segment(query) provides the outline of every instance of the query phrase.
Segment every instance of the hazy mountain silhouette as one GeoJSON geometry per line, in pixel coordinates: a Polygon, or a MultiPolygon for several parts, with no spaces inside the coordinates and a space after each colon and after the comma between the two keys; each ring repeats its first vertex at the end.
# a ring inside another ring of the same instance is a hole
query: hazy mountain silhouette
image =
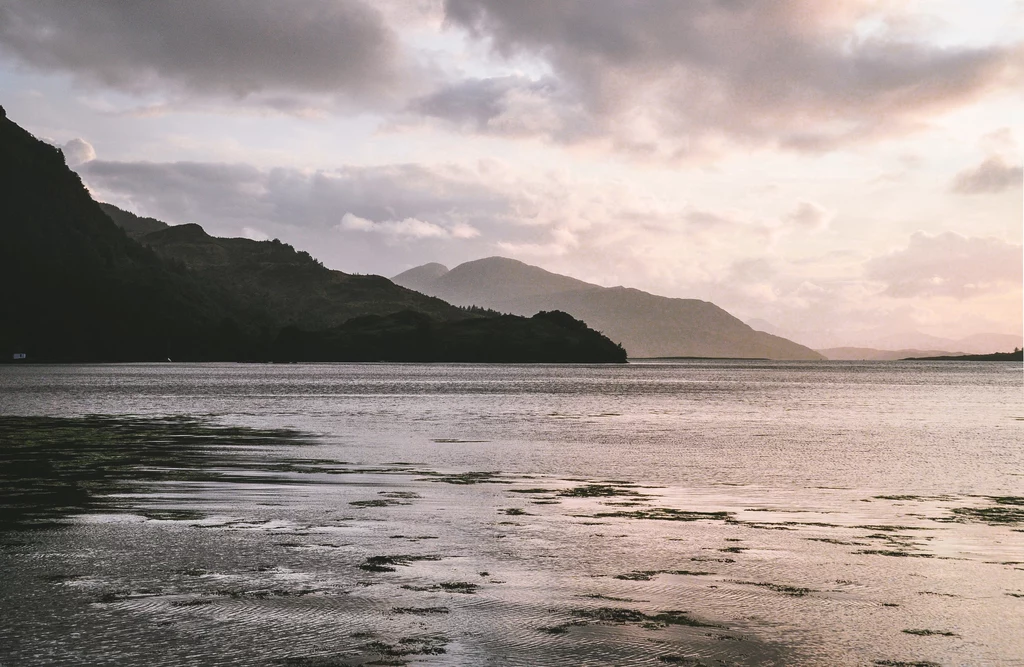
{"type": "Polygon", "coordinates": [[[631,357],[708,357],[818,360],[824,358],[815,351],[780,337],[755,330],[712,303],[694,299],[668,298],[625,287],[606,288],[558,274],[508,258],[492,257],[462,264],[449,271],[436,263],[417,267],[392,278],[396,283],[459,305],[475,305],[516,314],[527,314],[543,310],[562,310],[580,319],[623,345],[631,357]]]}
{"type": "Polygon", "coordinates": [[[407,284],[402,286],[422,292],[424,291],[412,285],[425,285],[449,272],[449,269],[440,263],[428,263],[409,270],[401,274],[407,284]]]}
{"type": "Polygon", "coordinates": [[[962,352],[943,350],[922,350],[918,349],[884,350],[872,348],[854,347],[835,347],[816,350],[830,360],[852,360],[891,361],[917,357],[933,357],[962,355],[962,352]]]}
{"type": "Polygon", "coordinates": [[[957,340],[957,349],[963,349],[972,354],[989,354],[996,350],[1024,348],[1024,337],[1017,335],[990,333],[979,333],[957,340]]]}
{"type": "Polygon", "coordinates": [[[106,213],[90,196],[78,176],[66,166],[63,154],[10,121],[0,106],[0,282],[5,288],[4,307],[0,309],[0,359],[10,362],[14,353],[25,353],[31,361],[101,361],[274,359],[279,360],[624,361],[626,352],[603,336],[563,313],[550,313],[531,318],[501,318],[459,309],[374,276],[352,276],[327,269],[308,255],[278,241],[263,242],[209,237],[198,225],[167,226],[108,206],[106,213]],[[109,212],[150,247],[136,242],[112,221],[109,212]]]}
{"type": "Polygon", "coordinates": [[[871,330],[852,331],[823,329],[819,330],[806,329],[802,330],[780,327],[761,319],[752,319],[747,322],[756,329],[801,342],[830,358],[843,359],[898,359],[887,353],[908,352],[920,352],[924,354],[988,354],[998,350],[1012,349],[1024,346],[1024,337],[1018,334],[980,333],[956,339],[929,335],[914,330],[892,331],[881,327],[871,330]]]}
{"type": "Polygon", "coordinates": [[[1013,349],[1022,345],[1022,337],[1018,335],[991,333],[981,333],[957,339],[934,336],[915,331],[905,331],[883,335],[866,341],[864,347],[868,347],[886,350],[905,349],[932,350],[951,350],[971,354],[988,354],[1000,350],[1013,349]]]}
{"type": "Polygon", "coordinates": [[[891,360],[911,358],[964,355],[964,354],[977,355],[991,354],[999,350],[1014,349],[1024,344],[1021,337],[1007,334],[982,333],[959,339],[943,338],[915,332],[903,332],[872,340],[865,346],[838,346],[817,348],[817,351],[829,359],[842,360],[891,360]],[[917,345],[899,345],[909,342],[917,345]]]}

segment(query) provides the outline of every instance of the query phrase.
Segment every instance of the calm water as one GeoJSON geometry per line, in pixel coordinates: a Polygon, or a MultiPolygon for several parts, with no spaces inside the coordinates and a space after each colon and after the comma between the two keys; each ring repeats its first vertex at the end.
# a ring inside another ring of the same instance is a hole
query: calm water
{"type": "Polygon", "coordinates": [[[0,664],[534,665],[619,664],[1024,665],[1024,380],[1020,363],[856,363],[686,362],[615,367],[428,365],[157,365],[0,367],[0,427],[6,517],[0,521],[0,664]]]}

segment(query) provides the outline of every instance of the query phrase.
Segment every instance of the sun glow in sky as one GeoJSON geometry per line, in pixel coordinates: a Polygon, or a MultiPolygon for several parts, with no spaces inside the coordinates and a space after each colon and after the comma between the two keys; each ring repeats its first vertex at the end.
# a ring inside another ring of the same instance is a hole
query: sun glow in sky
{"type": "Polygon", "coordinates": [[[172,3],[124,3],[111,0],[0,0],[0,102],[14,121],[64,148],[69,161],[98,199],[172,223],[198,222],[214,235],[280,238],[344,271],[391,275],[425,262],[456,263],[499,254],[604,285],[627,285],[669,296],[709,299],[743,319],[815,347],[907,340],[913,331],[952,339],[983,332],[1022,333],[1022,169],[1024,134],[1024,3],[1019,0],[859,0],[531,1],[183,0],[172,3]]]}

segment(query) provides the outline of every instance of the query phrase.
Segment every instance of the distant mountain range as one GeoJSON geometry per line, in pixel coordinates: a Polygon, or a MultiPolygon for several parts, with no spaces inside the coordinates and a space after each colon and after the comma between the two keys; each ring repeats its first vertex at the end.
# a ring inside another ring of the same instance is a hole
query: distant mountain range
{"type": "Polygon", "coordinates": [[[858,361],[862,360],[881,361],[891,361],[912,358],[948,356],[965,354],[961,352],[953,352],[942,350],[922,350],[916,349],[884,350],[871,348],[849,347],[838,347],[816,350],[830,360],[837,360],[858,361]]]}
{"type": "Polygon", "coordinates": [[[431,263],[413,268],[392,278],[395,283],[460,306],[476,306],[522,315],[544,310],[560,310],[577,317],[622,345],[632,358],[671,357],[763,358],[782,360],[819,360],[825,358],[815,351],[786,339],[755,330],[716,305],[705,301],[664,297],[625,287],[607,288],[548,271],[516,260],[500,257],[491,257],[462,264],[450,270],[441,264],[431,263]]]}
{"type": "Polygon", "coordinates": [[[871,348],[849,347],[839,347],[817,350],[829,360],[862,361],[890,361],[910,359],[922,359],[927,360],[963,358],[965,360],[979,359],[983,357],[998,360],[1011,352],[969,353],[958,351],[909,349],[891,350],[886,350],[871,348]]]}
{"type": "Polygon", "coordinates": [[[798,330],[779,327],[762,319],[750,319],[747,323],[757,329],[804,343],[831,359],[875,359],[906,358],[892,356],[898,353],[921,353],[930,356],[956,354],[988,354],[998,351],[1005,351],[1024,346],[1024,338],[1020,335],[993,333],[980,333],[957,339],[934,336],[911,330],[894,332],[849,332],[798,330]]]}
{"type": "Polygon", "coordinates": [[[94,202],[76,174],[67,167],[61,150],[42,142],[8,119],[0,106],[0,235],[0,282],[6,289],[0,315],[0,360],[10,361],[25,354],[28,361],[274,360],[278,361],[361,360],[527,362],[623,362],[627,356],[622,348],[565,313],[542,313],[529,318],[463,309],[398,286],[379,276],[355,276],[327,269],[309,255],[279,241],[212,238],[197,225],[172,226],[94,202]]]}
{"type": "Polygon", "coordinates": [[[987,354],[1011,350],[1024,344],[1024,339],[1019,335],[992,333],[981,333],[957,339],[953,339],[927,335],[919,332],[901,332],[876,338],[867,342],[868,346],[881,349],[913,348],[920,350],[947,350],[961,352],[968,354],[987,354]]]}

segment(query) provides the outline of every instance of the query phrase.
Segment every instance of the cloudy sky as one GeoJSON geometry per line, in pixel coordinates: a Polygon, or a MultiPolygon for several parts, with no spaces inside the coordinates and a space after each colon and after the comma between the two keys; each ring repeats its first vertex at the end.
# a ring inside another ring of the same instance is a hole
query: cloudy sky
{"type": "Polygon", "coordinates": [[[1024,142],[1024,0],[392,0],[185,0],[129,3],[112,0],[0,0],[0,102],[17,123],[64,148],[67,158],[97,198],[172,223],[198,222],[214,235],[283,239],[343,271],[389,275],[432,260],[448,265],[499,254],[604,285],[627,285],[670,296],[701,298],[814,346],[865,342],[913,331],[954,338],[981,332],[1022,332],[1022,146],[1024,142]]]}

